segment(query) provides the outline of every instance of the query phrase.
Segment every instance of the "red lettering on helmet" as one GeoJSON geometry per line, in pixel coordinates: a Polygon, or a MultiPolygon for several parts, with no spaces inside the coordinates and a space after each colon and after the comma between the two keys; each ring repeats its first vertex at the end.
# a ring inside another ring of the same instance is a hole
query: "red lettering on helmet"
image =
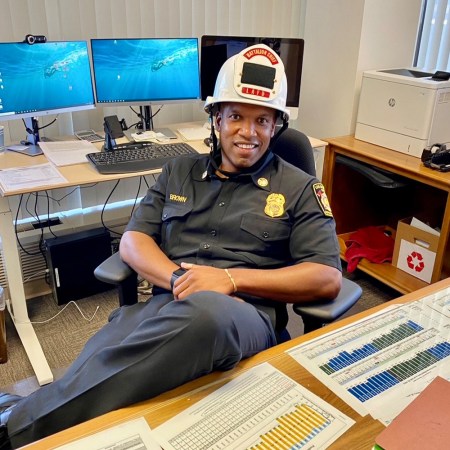
{"type": "Polygon", "coordinates": [[[274,65],[278,64],[278,60],[275,54],[271,52],[264,48],[254,48],[249,50],[243,55],[243,56],[249,60],[256,56],[263,56],[267,58],[271,63],[273,65],[274,65]]]}
{"type": "Polygon", "coordinates": [[[264,91],[264,90],[246,87],[243,87],[242,89],[242,93],[256,96],[265,98],[269,98],[270,97],[270,93],[268,91],[264,91]]]}

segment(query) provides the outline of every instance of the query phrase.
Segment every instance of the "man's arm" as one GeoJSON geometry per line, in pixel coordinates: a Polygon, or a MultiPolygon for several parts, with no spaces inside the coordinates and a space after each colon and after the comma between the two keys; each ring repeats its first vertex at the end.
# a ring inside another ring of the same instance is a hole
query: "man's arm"
{"type": "Polygon", "coordinates": [[[326,265],[310,262],[304,262],[295,265],[283,268],[270,270],[260,270],[230,269],[229,272],[234,279],[238,289],[249,294],[262,297],[275,299],[289,303],[299,303],[319,299],[334,299],[339,293],[341,286],[342,275],[339,269],[326,265]]]}
{"type": "MultiPolygon", "coordinates": [[[[337,269],[321,264],[305,262],[289,267],[271,270],[234,268],[228,270],[236,285],[238,291],[252,295],[289,303],[299,303],[316,299],[332,299],[336,297],[339,291],[341,283],[341,272],[337,269]]],[[[134,231],[126,231],[123,236],[120,243],[120,256],[128,264],[142,277],[152,283],[166,289],[170,290],[170,280],[172,272],[180,268],[166,256],[152,238],[143,233],[134,231]]],[[[188,264],[181,264],[188,271],[175,282],[174,294],[181,300],[194,292],[209,290],[234,295],[234,286],[225,270],[207,266],[188,264]]]]}
{"type": "Polygon", "coordinates": [[[195,292],[203,290],[211,290],[231,295],[234,295],[234,283],[238,292],[288,303],[299,303],[319,299],[333,299],[338,295],[341,285],[342,275],[338,269],[326,265],[310,262],[304,262],[296,265],[277,269],[244,269],[239,268],[227,269],[233,280],[232,282],[225,270],[212,267],[182,263],[183,268],[188,269],[187,273],[178,279],[175,283],[174,293],[180,300],[195,292]]]}
{"type": "Polygon", "coordinates": [[[163,288],[170,290],[170,279],[173,272],[180,267],[170,260],[161,250],[154,240],[149,236],[143,233],[135,231],[126,231],[122,237],[120,243],[120,257],[142,277],[152,283],[163,288]]]}

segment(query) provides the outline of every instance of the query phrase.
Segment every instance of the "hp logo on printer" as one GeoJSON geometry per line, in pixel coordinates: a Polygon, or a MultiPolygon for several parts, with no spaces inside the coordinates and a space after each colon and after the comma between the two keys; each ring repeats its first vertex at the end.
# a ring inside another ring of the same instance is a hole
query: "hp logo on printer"
{"type": "Polygon", "coordinates": [[[388,105],[391,107],[394,107],[396,103],[395,99],[394,98],[390,98],[388,101],[388,105]]]}

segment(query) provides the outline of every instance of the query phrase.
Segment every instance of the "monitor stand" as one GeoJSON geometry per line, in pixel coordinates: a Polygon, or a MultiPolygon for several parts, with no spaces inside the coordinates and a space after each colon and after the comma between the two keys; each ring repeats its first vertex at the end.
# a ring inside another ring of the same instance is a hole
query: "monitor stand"
{"type": "Polygon", "coordinates": [[[29,156],[35,156],[42,155],[43,153],[41,149],[38,145],[31,144],[27,145],[19,144],[12,144],[14,145],[7,146],[6,149],[12,151],[20,153],[29,156]]]}
{"type": "Polygon", "coordinates": [[[162,133],[166,138],[171,139],[177,139],[178,137],[172,129],[166,128],[153,128],[153,117],[151,105],[140,106],[140,114],[142,121],[143,131],[153,131],[156,133],[162,133]]]}
{"type": "Polygon", "coordinates": [[[142,130],[145,131],[154,131],[153,128],[153,120],[152,109],[150,105],[139,106],[140,110],[140,114],[142,122],[142,130]]]}
{"type": "MultiPolygon", "coordinates": [[[[19,144],[14,144],[6,147],[7,149],[13,151],[29,156],[35,156],[42,155],[43,153],[38,144],[39,140],[39,130],[38,119],[34,117],[30,117],[25,119],[24,120],[25,127],[28,134],[25,141],[23,141],[19,144]]],[[[47,139],[43,138],[42,140],[44,141],[47,139]]]]}

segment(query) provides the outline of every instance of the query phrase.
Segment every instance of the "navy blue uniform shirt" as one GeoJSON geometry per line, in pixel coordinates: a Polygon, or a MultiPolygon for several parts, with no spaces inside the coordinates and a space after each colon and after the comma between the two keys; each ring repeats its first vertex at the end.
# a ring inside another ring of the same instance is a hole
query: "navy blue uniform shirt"
{"type": "Polygon", "coordinates": [[[166,164],[156,182],[150,189],[135,212],[126,229],[145,233],[153,237],[167,256],[176,263],[187,262],[224,268],[238,267],[257,268],[276,268],[308,261],[323,264],[341,269],[338,244],[333,217],[325,215],[317,189],[318,180],[270,153],[262,166],[253,173],[234,176],[225,180],[215,175],[209,160],[209,155],[195,155],[177,158],[166,164]]]}

